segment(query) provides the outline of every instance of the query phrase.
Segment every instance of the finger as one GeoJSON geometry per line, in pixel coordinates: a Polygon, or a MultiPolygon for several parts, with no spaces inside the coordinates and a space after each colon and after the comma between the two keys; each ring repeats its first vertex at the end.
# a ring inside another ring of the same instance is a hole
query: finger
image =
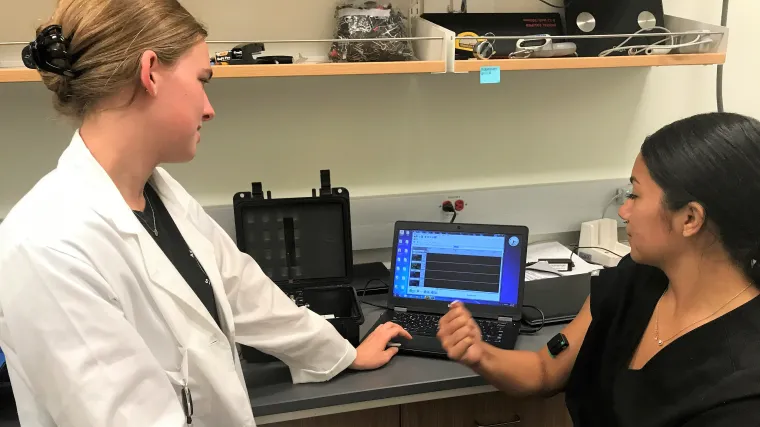
{"type": "Polygon", "coordinates": [[[439,326],[441,329],[445,328],[452,322],[456,319],[465,315],[465,314],[461,308],[455,308],[450,311],[439,320],[439,326]]]}
{"type": "MultiPolygon", "coordinates": [[[[459,320],[462,316],[454,318],[447,322],[439,324],[439,327],[436,336],[441,337],[445,337],[450,335],[457,330],[464,324],[463,321],[459,320]]],[[[465,322],[466,322],[466,318],[463,318],[465,322]]]]}
{"type": "Polygon", "coordinates": [[[390,347],[383,352],[384,360],[385,358],[385,363],[389,362],[398,352],[400,350],[396,347],[390,347]]]}
{"type": "Polygon", "coordinates": [[[457,303],[457,305],[452,309],[450,309],[454,312],[459,316],[465,315],[471,317],[471,313],[466,307],[463,303],[457,303]]]}
{"type": "Polygon", "coordinates": [[[462,313],[463,307],[459,306],[453,306],[455,307],[450,307],[448,311],[445,315],[441,317],[440,321],[445,323],[450,321],[454,318],[458,317],[462,313]]]}
{"type": "Polygon", "coordinates": [[[473,329],[473,337],[478,338],[476,339],[481,339],[482,335],[482,330],[481,332],[480,328],[474,319],[470,318],[470,322],[469,323],[470,325],[473,329]]]}
{"type": "Polygon", "coordinates": [[[391,324],[391,326],[387,329],[386,334],[388,340],[389,340],[398,336],[401,336],[408,339],[412,339],[410,333],[400,326],[396,324],[391,324]]]}
{"type": "Polygon", "coordinates": [[[380,337],[381,339],[386,336],[388,332],[395,324],[391,322],[385,322],[376,328],[371,335],[372,335],[373,338],[380,337]]]}
{"type": "Polygon", "coordinates": [[[399,333],[395,336],[399,336],[399,335],[407,339],[412,340],[413,338],[411,334],[406,330],[400,327],[399,326],[400,330],[399,333]]]}
{"type": "Polygon", "coordinates": [[[456,331],[469,324],[472,319],[469,315],[463,314],[458,317],[452,320],[445,325],[441,325],[439,332],[442,336],[447,336],[452,334],[456,331]]]}
{"type": "Polygon", "coordinates": [[[442,340],[442,344],[444,348],[449,348],[453,347],[458,343],[462,341],[468,337],[474,340],[476,335],[474,330],[471,325],[468,324],[463,327],[457,330],[453,333],[446,337],[442,340]]]}
{"type": "Polygon", "coordinates": [[[471,338],[468,337],[463,340],[457,343],[452,347],[447,350],[447,354],[450,359],[456,360],[460,360],[465,354],[473,342],[471,338]]]}

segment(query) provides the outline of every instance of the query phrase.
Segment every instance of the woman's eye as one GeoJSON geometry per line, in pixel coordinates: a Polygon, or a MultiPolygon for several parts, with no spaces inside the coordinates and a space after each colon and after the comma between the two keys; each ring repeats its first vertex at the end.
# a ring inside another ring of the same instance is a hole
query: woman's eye
{"type": "Polygon", "coordinates": [[[627,199],[632,199],[632,200],[637,198],[638,196],[632,193],[627,193],[626,196],[627,199]]]}

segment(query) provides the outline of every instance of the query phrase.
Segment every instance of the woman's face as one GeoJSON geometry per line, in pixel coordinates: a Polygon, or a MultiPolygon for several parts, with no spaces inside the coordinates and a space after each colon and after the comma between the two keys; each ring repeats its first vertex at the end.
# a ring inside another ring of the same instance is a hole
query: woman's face
{"type": "Polygon", "coordinates": [[[206,94],[204,86],[212,77],[207,44],[201,41],[170,67],[153,64],[153,71],[149,77],[155,84],[148,83],[149,90],[155,90],[150,107],[149,120],[153,123],[159,147],[159,157],[161,163],[175,163],[191,161],[194,157],[197,145],[200,141],[200,131],[203,123],[212,119],[215,114],[206,94]]]}
{"type": "Polygon", "coordinates": [[[673,233],[672,225],[663,203],[663,191],[652,179],[640,154],[634,164],[631,177],[633,188],[631,195],[619,210],[619,216],[628,223],[626,229],[628,235],[632,259],[640,264],[657,265],[671,252],[677,249],[680,243],[677,233],[673,233]]]}

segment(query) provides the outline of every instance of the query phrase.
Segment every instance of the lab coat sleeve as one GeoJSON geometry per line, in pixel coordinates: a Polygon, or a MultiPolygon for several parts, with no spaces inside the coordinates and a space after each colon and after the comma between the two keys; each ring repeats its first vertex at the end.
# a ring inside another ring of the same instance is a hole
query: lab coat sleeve
{"type": "Polygon", "coordinates": [[[0,326],[6,329],[7,342],[3,344],[11,348],[8,364],[23,367],[13,371],[25,373],[14,379],[26,383],[58,427],[92,427],[115,426],[123,427],[170,426],[185,426],[185,420],[178,396],[165,373],[137,332],[126,319],[111,288],[90,264],[54,249],[22,244],[2,265],[9,266],[0,270],[4,282],[0,326]]]}
{"type": "Polygon", "coordinates": [[[211,218],[203,212],[199,213],[211,234],[220,271],[224,281],[224,286],[233,311],[237,342],[279,358],[289,366],[294,383],[317,382],[329,380],[350,366],[356,358],[356,349],[326,320],[308,309],[296,306],[262,271],[256,262],[248,255],[241,252],[226,232],[211,218]]]}

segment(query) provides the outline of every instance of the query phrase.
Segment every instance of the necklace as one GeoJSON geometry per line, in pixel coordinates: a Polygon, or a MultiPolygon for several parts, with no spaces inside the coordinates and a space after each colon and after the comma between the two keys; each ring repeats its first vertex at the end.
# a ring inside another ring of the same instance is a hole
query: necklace
{"type": "Polygon", "coordinates": [[[208,275],[203,267],[195,256],[194,252],[191,249],[189,252],[191,258],[193,258],[196,262],[198,266],[203,273],[206,278],[205,279],[205,283],[210,286],[210,279],[209,281],[208,275]]]}
{"type": "Polygon", "coordinates": [[[150,209],[152,217],[153,223],[152,227],[143,216],[141,212],[136,212],[136,215],[140,221],[144,223],[153,233],[157,237],[159,234],[157,227],[154,209],[151,202],[144,190],[143,194],[147,204],[150,209]]]}
{"type": "Polygon", "coordinates": [[[662,297],[667,289],[665,290],[658,301],[655,311],[655,331],[654,338],[658,345],[661,346],[680,335],[684,331],[694,325],[712,317],[722,309],[741,295],[753,285],[750,284],[709,315],[690,324],[678,331],[677,333],[666,339],[661,339],[659,335],[659,305],[662,297]]]}

